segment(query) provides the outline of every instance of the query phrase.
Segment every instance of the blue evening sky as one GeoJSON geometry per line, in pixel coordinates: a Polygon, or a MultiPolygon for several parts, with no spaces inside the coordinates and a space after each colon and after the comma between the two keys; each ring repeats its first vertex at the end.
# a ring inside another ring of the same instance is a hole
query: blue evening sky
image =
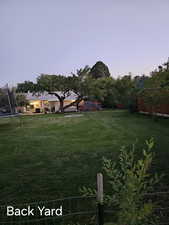
{"type": "Polygon", "coordinates": [[[169,0],[0,0],[0,85],[4,85],[8,83],[12,85],[25,80],[30,80],[34,81],[40,73],[57,74],[67,75],[86,65],[93,66],[96,61],[100,60],[107,64],[113,77],[127,74],[131,71],[135,75],[147,74],[154,69],[160,64],[166,61],[169,55],[169,0]]]}

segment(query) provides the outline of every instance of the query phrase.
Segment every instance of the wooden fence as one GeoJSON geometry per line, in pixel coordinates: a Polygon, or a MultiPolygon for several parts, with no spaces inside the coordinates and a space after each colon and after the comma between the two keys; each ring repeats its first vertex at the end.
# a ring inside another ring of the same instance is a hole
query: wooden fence
{"type": "MultiPolygon", "coordinates": [[[[153,113],[160,116],[162,116],[169,117],[169,104],[159,104],[161,103],[157,104],[156,106],[153,106],[153,113]]],[[[143,98],[139,98],[138,101],[138,111],[142,113],[149,114],[151,114],[152,113],[152,109],[151,105],[146,104],[143,98]]]]}

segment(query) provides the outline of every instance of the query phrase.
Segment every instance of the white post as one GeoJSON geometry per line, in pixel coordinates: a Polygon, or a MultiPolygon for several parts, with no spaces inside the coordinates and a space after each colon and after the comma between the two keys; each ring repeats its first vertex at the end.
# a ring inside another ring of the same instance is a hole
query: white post
{"type": "Polygon", "coordinates": [[[104,203],[103,202],[103,177],[102,173],[98,173],[97,176],[97,199],[100,204],[104,203]]]}
{"type": "Polygon", "coordinates": [[[102,173],[98,173],[97,176],[97,193],[98,209],[97,217],[98,219],[98,225],[104,225],[104,212],[103,197],[103,177],[102,173]]]}

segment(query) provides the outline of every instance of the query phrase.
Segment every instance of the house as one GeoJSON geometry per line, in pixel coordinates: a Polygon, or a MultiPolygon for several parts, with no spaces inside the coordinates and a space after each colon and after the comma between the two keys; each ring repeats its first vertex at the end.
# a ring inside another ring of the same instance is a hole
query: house
{"type": "MultiPolygon", "coordinates": [[[[58,99],[56,96],[52,95],[50,95],[46,92],[47,93],[32,95],[34,94],[30,93],[25,94],[26,97],[29,102],[29,105],[26,107],[17,107],[17,108],[19,112],[30,113],[41,113],[54,112],[58,112],[60,104],[58,99]]],[[[65,98],[64,102],[64,106],[65,106],[71,103],[76,100],[76,96],[74,93],[70,93],[72,94],[66,98],[65,98]]],[[[64,111],[76,111],[76,106],[72,106],[68,108],[64,111]]],[[[58,94],[60,94],[59,91],[58,94]]]]}
{"type": "MultiPolygon", "coordinates": [[[[29,105],[26,107],[17,107],[17,111],[21,113],[25,113],[29,114],[36,113],[50,113],[59,112],[60,107],[60,103],[58,99],[55,95],[49,95],[47,92],[42,94],[38,94],[32,95],[34,94],[30,93],[25,94],[27,101],[28,99],[29,105]]],[[[79,103],[78,107],[78,111],[94,111],[101,110],[101,104],[97,101],[93,101],[83,100],[79,103]]],[[[77,96],[77,95],[72,92],[70,95],[71,96],[66,97],[64,101],[64,106],[68,105],[76,100],[77,96]]],[[[76,112],[77,110],[77,106],[75,105],[69,107],[64,110],[66,112],[76,112]]],[[[57,93],[60,95],[60,94],[58,91],[57,93]]]]}

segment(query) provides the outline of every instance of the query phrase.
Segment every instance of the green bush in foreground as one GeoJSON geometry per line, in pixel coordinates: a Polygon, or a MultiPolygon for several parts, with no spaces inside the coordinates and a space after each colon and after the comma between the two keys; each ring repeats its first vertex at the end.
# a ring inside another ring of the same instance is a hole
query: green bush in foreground
{"type": "MultiPolygon", "coordinates": [[[[108,182],[111,186],[111,193],[104,196],[104,205],[114,206],[112,207],[119,210],[115,210],[114,215],[116,212],[116,221],[111,221],[118,225],[134,225],[153,224],[156,219],[153,215],[155,204],[150,201],[145,201],[144,197],[145,193],[152,192],[154,185],[159,182],[160,178],[157,174],[153,175],[150,172],[152,162],[154,155],[152,151],[154,144],[152,139],[146,142],[146,149],[143,149],[140,159],[136,158],[135,150],[135,146],[128,150],[124,147],[121,148],[118,160],[115,162],[109,159],[103,158],[103,169],[108,177],[108,182]]],[[[83,188],[82,192],[87,195],[92,193],[92,190],[87,188],[83,188]]]]}

